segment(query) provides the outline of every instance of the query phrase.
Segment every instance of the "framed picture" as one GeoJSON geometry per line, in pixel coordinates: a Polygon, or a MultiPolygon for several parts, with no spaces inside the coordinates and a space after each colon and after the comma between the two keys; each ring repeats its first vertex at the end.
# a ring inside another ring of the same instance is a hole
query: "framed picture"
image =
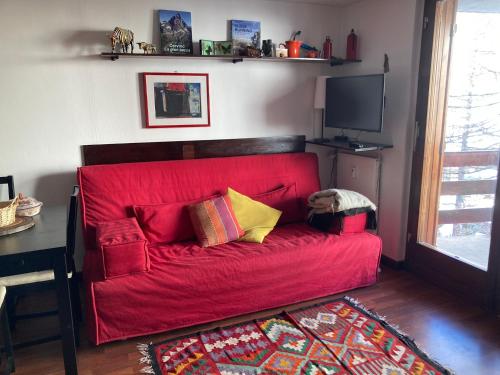
{"type": "Polygon", "coordinates": [[[220,56],[229,56],[233,55],[232,45],[232,41],[215,41],[214,44],[215,55],[220,56]]]}
{"type": "Polygon", "coordinates": [[[148,128],[191,127],[210,127],[209,88],[208,74],[202,73],[143,73],[146,126],[148,128]]]}
{"type": "Polygon", "coordinates": [[[205,56],[214,55],[214,42],[210,40],[201,40],[199,41],[200,51],[200,55],[205,56]]]}

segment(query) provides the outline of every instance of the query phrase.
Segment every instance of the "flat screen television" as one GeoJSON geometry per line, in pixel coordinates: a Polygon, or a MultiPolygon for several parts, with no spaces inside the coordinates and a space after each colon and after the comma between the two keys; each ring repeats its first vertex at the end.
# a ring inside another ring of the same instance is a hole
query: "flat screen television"
{"type": "Polygon", "coordinates": [[[384,101],[385,91],[385,74],[342,77],[334,77],[326,79],[325,127],[332,128],[346,129],[371,132],[381,132],[383,124],[384,101]]]}

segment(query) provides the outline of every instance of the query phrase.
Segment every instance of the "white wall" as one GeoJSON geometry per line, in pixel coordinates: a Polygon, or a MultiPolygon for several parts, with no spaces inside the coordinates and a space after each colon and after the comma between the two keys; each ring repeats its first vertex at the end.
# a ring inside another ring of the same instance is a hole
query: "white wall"
{"type": "Polygon", "coordinates": [[[0,175],[14,174],[17,190],[36,197],[49,204],[65,202],[73,184],[76,167],[81,165],[80,146],[86,144],[249,137],[297,134],[312,136],[314,78],[322,69],[316,64],[247,62],[235,64],[225,61],[195,61],[164,59],[123,59],[113,62],[95,56],[110,49],[106,35],[117,25],[133,29],[137,41],[151,41],[157,26],[156,9],[178,9],[192,12],[193,39],[225,40],[228,36],[227,29],[229,19],[261,20],[262,37],[276,42],[287,40],[293,30],[301,29],[305,41],[319,46],[328,33],[335,41],[339,24],[337,8],[323,6],[271,1],[197,0],[157,0],[145,1],[123,0],[39,0],[4,1],[0,2],[0,32],[1,38],[0,59],[0,175]],[[139,88],[139,72],[175,72],[209,72],[212,122],[211,128],[144,129],[139,88]]]}
{"type": "Polygon", "coordinates": [[[383,73],[384,52],[389,55],[390,71],[386,77],[386,105],[383,134],[362,134],[360,140],[394,144],[394,148],[385,150],[381,153],[383,160],[381,188],[379,231],[383,241],[383,254],[395,260],[404,260],[405,244],[413,135],[415,112],[417,75],[419,58],[419,49],[421,34],[420,26],[423,15],[422,2],[417,0],[365,0],[342,9],[341,39],[338,47],[341,51],[345,51],[346,37],[353,27],[359,36],[361,64],[347,66],[335,71],[334,75],[383,73]]]}

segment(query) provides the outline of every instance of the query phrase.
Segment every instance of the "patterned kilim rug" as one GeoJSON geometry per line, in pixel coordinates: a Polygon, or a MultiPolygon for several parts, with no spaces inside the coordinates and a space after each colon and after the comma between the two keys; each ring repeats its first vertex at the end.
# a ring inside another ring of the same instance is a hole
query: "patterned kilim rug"
{"type": "Polygon", "coordinates": [[[412,340],[387,323],[378,315],[369,311],[353,299],[346,297],[330,302],[228,327],[216,329],[151,345],[139,344],[139,349],[144,356],[142,360],[148,366],[143,369],[144,373],[163,375],[171,374],[210,375],[249,375],[259,374],[288,375],[330,374],[395,375],[405,374],[418,375],[451,374],[448,370],[432,360],[417,347],[412,340]]]}

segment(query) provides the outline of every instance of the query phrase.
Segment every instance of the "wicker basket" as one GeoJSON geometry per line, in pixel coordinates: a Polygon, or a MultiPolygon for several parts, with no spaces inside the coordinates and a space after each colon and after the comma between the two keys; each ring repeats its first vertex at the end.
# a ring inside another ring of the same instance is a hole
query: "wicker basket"
{"type": "Polygon", "coordinates": [[[12,200],[3,202],[0,202],[0,227],[4,227],[13,224],[15,221],[16,215],[16,211],[18,204],[18,197],[16,197],[12,200]]]}

